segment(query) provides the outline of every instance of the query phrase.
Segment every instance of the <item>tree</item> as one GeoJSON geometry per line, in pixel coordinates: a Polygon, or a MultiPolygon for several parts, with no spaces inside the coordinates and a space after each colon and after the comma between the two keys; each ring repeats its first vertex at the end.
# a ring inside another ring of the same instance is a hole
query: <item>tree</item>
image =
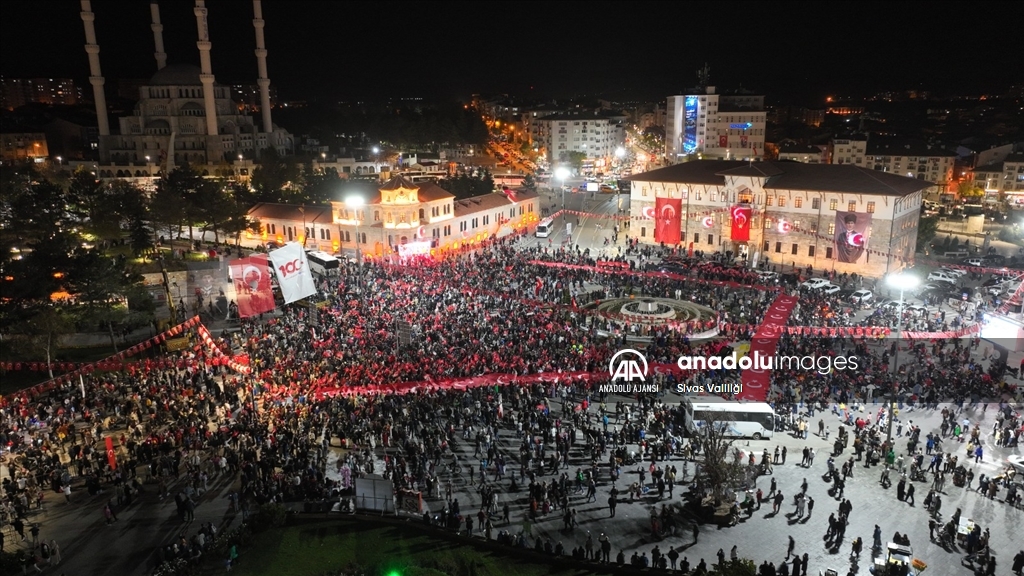
{"type": "Polygon", "coordinates": [[[75,331],[75,322],[67,308],[57,305],[42,305],[24,316],[21,321],[12,323],[10,329],[12,334],[18,336],[17,340],[6,345],[12,345],[16,354],[23,354],[29,358],[42,354],[45,359],[50,379],[54,377],[52,367],[53,357],[63,338],[75,331]]]}
{"type": "Polygon", "coordinates": [[[717,499],[721,499],[730,503],[734,500],[736,488],[745,480],[747,471],[739,456],[739,450],[733,447],[733,441],[726,436],[727,423],[718,419],[712,414],[706,414],[703,425],[698,430],[693,440],[697,445],[703,458],[696,479],[697,484],[703,486],[717,499]]]}
{"type": "Polygon", "coordinates": [[[204,224],[210,215],[211,207],[219,196],[220,184],[205,178],[187,164],[173,170],[158,181],[153,200],[153,210],[154,218],[170,230],[177,228],[179,235],[182,227],[188,227],[190,241],[194,241],[194,228],[204,224]]]}
{"type": "Polygon", "coordinates": [[[338,200],[339,191],[343,183],[336,170],[331,169],[320,172],[309,173],[304,176],[301,194],[301,203],[313,205],[326,205],[333,201],[338,200]]]}
{"type": "Polygon", "coordinates": [[[258,200],[262,202],[283,202],[286,197],[285,190],[299,183],[301,175],[300,168],[292,158],[283,158],[272,148],[266,148],[261,152],[258,165],[252,173],[251,183],[256,192],[258,200]]]}
{"type": "Polygon", "coordinates": [[[530,191],[535,191],[537,187],[536,180],[532,174],[528,173],[525,177],[522,184],[523,188],[530,191]]]}
{"type": "Polygon", "coordinates": [[[566,164],[575,171],[579,171],[582,167],[583,162],[586,158],[586,153],[575,151],[565,151],[560,154],[559,161],[566,164]]]}
{"type": "Polygon", "coordinates": [[[965,180],[958,183],[957,188],[957,195],[965,202],[971,203],[978,200],[985,195],[985,191],[973,181],[969,180],[965,180]]]}
{"type": "Polygon", "coordinates": [[[918,229],[916,251],[924,251],[929,245],[936,235],[938,229],[939,219],[939,215],[927,216],[922,215],[919,220],[918,229]]]}

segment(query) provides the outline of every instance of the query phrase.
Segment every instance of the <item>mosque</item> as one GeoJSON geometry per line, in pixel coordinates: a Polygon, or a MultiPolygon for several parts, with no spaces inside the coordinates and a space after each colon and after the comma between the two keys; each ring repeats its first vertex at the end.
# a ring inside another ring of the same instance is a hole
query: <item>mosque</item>
{"type": "Polygon", "coordinates": [[[239,111],[230,94],[230,87],[217,84],[211,69],[211,42],[207,22],[207,10],[204,0],[195,0],[200,65],[168,64],[164,46],[159,4],[155,1],[150,3],[157,70],[147,85],[142,86],[133,115],[120,118],[117,133],[111,133],[104,90],[105,80],[102,73],[91,2],[82,0],[81,7],[90,66],[90,82],[94,93],[99,135],[99,162],[82,162],[101,178],[128,178],[148,188],[156,177],[185,163],[194,166],[207,176],[233,177],[248,176],[254,161],[264,149],[272,148],[282,155],[293,153],[294,136],[272,123],[270,94],[261,0],[253,0],[254,26],[257,46],[255,51],[260,95],[260,121],[239,111]]]}

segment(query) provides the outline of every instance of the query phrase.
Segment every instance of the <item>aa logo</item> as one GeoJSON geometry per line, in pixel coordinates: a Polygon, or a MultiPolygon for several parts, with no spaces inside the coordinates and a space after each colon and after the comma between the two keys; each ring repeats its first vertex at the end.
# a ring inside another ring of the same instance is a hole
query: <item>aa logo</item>
{"type": "Polygon", "coordinates": [[[609,365],[609,372],[613,382],[633,382],[638,380],[644,382],[648,374],[648,362],[644,355],[639,351],[632,349],[624,349],[615,353],[610,360],[609,365]]]}

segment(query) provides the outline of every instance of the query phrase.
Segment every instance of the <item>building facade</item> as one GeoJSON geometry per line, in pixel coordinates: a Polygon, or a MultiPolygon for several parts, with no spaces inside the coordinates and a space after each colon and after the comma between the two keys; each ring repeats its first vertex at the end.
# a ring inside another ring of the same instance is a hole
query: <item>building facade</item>
{"type": "Polygon", "coordinates": [[[822,164],[827,163],[828,155],[827,150],[828,146],[820,146],[796,144],[786,144],[779,147],[778,161],[793,161],[814,164],[822,164]]]}
{"type": "Polygon", "coordinates": [[[34,132],[30,133],[0,133],[0,162],[9,163],[28,160],[35,162],[41,162],[49,156],[46,134],[34,132]]]}
{"type": "Polygon", "coordinates": [[[81,89],[77,87],[73,79],[67,78],[39,78],[25,79],[3,78],[0,81],[0,107],[10,110],[32,103],[71,106],[78,104],[82,101],[81,89]]]}
{"type": "Polygon", "coordinates": [[[949,191],[953,181],[956,154],[921,141],[912,140],[868,139],[861,137],[836,139],[832,141],[832,164],[855,165],[893,174],[903,175],[925,181],[931,184],[927,191],[930,196],[936,197],[949,191]]]}
{"type": "Polygon", "coordinates": [[[562,112],[537,119],[537,133],[548,153],[548,160],[553,164],[558,163],[564,153],[575,152],[584,154],[588,160],[611,160],[617,149],[625,145],[625,116],[613,116],[581,112],[562,112]]]}
{"type": "Polygon", "coordinates": [[[974,183],[985,191],[985,200],[989,203],[996,203],[1003,195],[1011,207],[1024,207],[1024,154],[1019,153],[1006,155],[1002,161],[976,167],[971,176],[974,183]]]}
{"type": "Polygon", "coordinates": [[[665,127],[666,159],[669,163],[681,161],[684,157],[694,155],[700,158],[745,160],[758,158],[764,153],[766,117],[763,95],[731,94],[715,94],[715,86],[708,86],[704,94],[676,95],[667,98],[665,127]]]}
{"type": "Polygon", "coordinates": [[[415,183],[401,176],[396,176],[378,186],[347,193],[358,196],[364,201],[361,207],[350,206],[342,198],[328,206],[306,207],[278,204],[259,204],[249,211],[249,217],[259,221],[260,233],[245,233],[245,244],[251,246],[273,242],[282,243],[292,241],[302,242],[309,249],[316,249],[335,254],[381,256],[401,253],[405,247],[442,253],[493,238],[499,238],[536,224],[541,216],[537,194],[521,191],[510,193],[496,193],[460,200],[434,183],[426,182],[415,183]]]}
{"type": "Polygon", "coordinates": [[[682,249],[729,253],[754,264],[764,262],[878,277],[904,267],[915,253],[922,197],[928,183],[912,178],[875,172],[862,167],[788,162],[749,163],[741,161],[700,160],[683,163],[630,177],[632,183],[630,208],[632,220],[626,236],[644,243],[654,244],[659,203],[677,202],[682,209],[678,222],[682,249]],[[734,231],[733,207],[750,209],[749,228],[744,232],[734,231]],[[848,216],[853,213],[860,239],[848,245],[842,241],[848,216]],[[850,245],[859,253],[851,256],[850,245]],[[732,240],[747,235],[746,240],[732,240]]]}

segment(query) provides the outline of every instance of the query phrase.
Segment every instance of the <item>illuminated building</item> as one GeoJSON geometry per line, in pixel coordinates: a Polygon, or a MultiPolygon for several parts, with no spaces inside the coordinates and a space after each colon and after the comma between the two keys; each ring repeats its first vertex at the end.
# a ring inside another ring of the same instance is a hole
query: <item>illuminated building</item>
{"type": "Polygon", "coordinates": [[[702,158],[743,160],[760,158],[764,151],[766,116],[763,95],[733,94],[717,94],[714,86],[708,86],[703,94],[678,95],[667,98],[665,130],[666,158],[669,162],[682,161],[686,156],[697,155],[702,158]]]}

